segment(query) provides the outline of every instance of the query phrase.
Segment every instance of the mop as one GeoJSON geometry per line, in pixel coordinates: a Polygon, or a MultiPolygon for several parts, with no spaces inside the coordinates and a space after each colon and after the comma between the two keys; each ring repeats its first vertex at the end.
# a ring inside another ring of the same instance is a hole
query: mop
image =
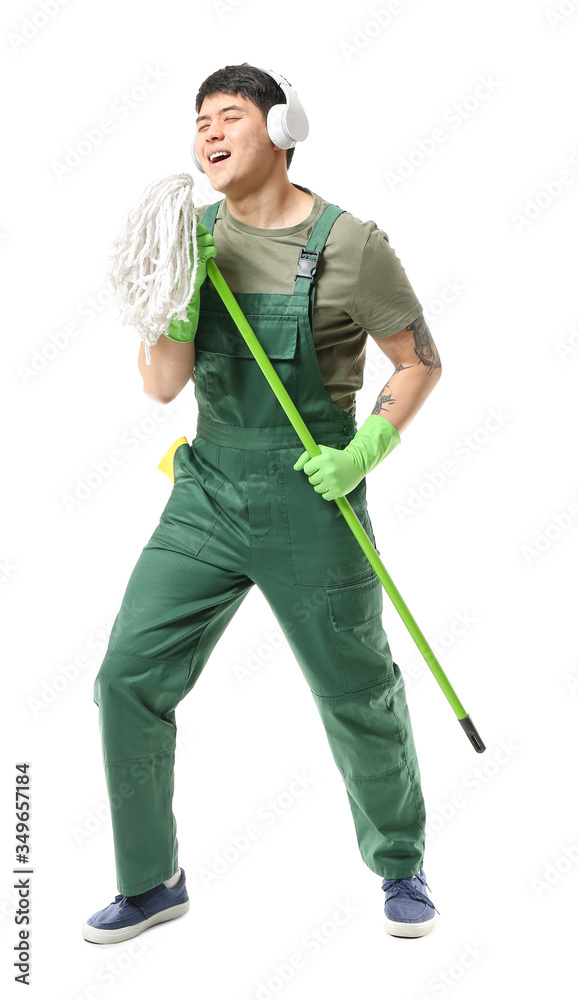
{"type": "MultiPolygon", "coordinates": [[[[168,327],[173,318],[187,320],[186,306],[192,297],[198,262],[196,231],[197,222],[192,197],[193,177],[184,173],[155,180],[145,191],[128,216],[112,247],[111,262],[107,273],[115,294],[122,324],[134,326],[145,344],[145,363],[151,364],[150,349],[168,327]]],[[[481,754],[486,748],[474,725],[364,529],[347,498],[343,496],[329,502],[335,502],[438,683],[476,752],[481,754]]],[[[322,454],[213,259],[207,259],[207,274],[311,459],[322,454]]],[[[180,438],[173,446],[165,461],[186,438],[180,438]]]]}

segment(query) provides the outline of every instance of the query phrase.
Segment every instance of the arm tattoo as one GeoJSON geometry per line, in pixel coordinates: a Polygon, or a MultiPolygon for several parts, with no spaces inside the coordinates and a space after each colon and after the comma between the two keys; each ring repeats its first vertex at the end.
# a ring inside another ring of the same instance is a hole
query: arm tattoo
{"type": "MultiPolygon", "coordinates": [[[[384,407],[395,402],[391,392],[384,395],[379,396],[373,409],[371,414],[380,414],[383,406],[384,407]]],[[[390,385],[388,384],[386,388],[390,385]]]]}
{"type": "MultiPolygon", "coordinates": [[[[379,396],[373,409],[371,414],[381,414],[382,408],[388,406],[386,405],[396,403],[391,390],[389,393],[385,393],[385,389],[390,388],[389,381],[384,388],[384,394],[379,396]]],[[[416,367],[413,365],[404,365],[400,362],[394,369],[394,375],[398,372],[407,368],[416,367]]]]}
{"type": "MultiPolygon", "coordinates": [[[[394,370],[394,375],[403,370],[422,364],[428,368],[427,376],[430,376],[435,368],[441,368],[441,362],[430,332],[422,313],[416,320],[411,323],[404,330],[412,331],[414,340],[414,353],[418,356],[417,364],[408,364],[398,363],[394,370]]],[[[389,383],[384,388],[383,393],[379,396],[371,413],[380,415],[384,409],[395,402],[389,383]],[[387,394],[386,389],[390,389],[387,394]]]]}
{"type": "Polygon", "coordinates": [[[433,370],[441,367],[439,356],[428,327],[425,321],[422,313],[417,319],[408,325],[407,329],[412,330],[414,338],[414,350],[418,357],[420,363],[429,368],[428,376],[432,374],[433,370]]]}

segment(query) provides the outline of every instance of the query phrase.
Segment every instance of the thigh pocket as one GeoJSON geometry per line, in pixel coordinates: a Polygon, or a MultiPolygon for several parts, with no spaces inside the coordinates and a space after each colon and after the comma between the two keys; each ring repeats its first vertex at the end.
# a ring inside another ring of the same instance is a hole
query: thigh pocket
{"type": "Polygon", "coordinates": [[[390,680],[393,684],[395,680],[391,653],[388,640],[382,624],[383,595],[381,583],[373,571],[370,577],[353,584],[327,590],[329,614],[333,629],[335,649],[344,693],[390,680]]]}
{"type": "Polygon", "coordinates": [[[168,501],[160,517],[159,523],[149,541],[157,540],[163,545],[191,555],[197,555],[211,536],[221,513],[221,509],[217,501],[218,493],[225,481],[225,476],[212,463],[196,461],[195,448],[187,443],[178,447],[174,455],[174,484],[168,501]]]}

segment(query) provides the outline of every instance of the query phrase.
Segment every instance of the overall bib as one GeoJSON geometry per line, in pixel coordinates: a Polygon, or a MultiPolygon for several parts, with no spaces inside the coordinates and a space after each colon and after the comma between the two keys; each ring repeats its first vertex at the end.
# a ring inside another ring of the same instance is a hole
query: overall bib
{"type": "MultiPolygon", "coordinates": [[[[316,493],[304,472],[292,468],[304,448],[218,295],[206,279],[202,290],[199,324],[196,336],[195,393],[198,405],[197,437],[172,446],[174,485],[159,522],[131,574],[94,687],[111,812],[118,890],[126,895],[144,891],[171,877],[178,867],[176,823],[172,808],[177,706],[192,689],[218,640],[254,583],[266,598],[306,679],[324,725],[330,749],[345,785],[362,859],[373,872],[385,878],[409,878],[423,867],[425,809],[403,678],[392,656],[382,624],[382,586],[336,505],[316,493]]],[[[237,300],[317,443],[343,449],[356,431],[355,417],[334,404],[323,383],[313,340],[314,264],[341,210],[332,204],[323,211],[301,256],[293,294],[236,293],[237,300]]],[[[374,544],[362,481],[347,497],[374,544]]],[[[201,221],[212,233],[219,202],[207,208],[201,221]]]]}

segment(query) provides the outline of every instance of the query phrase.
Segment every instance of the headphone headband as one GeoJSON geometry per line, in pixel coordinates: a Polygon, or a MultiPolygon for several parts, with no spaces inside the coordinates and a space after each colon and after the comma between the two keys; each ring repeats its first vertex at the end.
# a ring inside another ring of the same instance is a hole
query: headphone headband
{"type": "MultiPolygon", "coordinates": [[[[277,104],[271,107],[267,116],[267,129],[270,139],[278,148],[285,149],[293,148],[297,142],[302,141],[307,138],[309,130],[309,124],[304,110],[295,90],[291,86],[285,78],[269,70],[254,66],[275,80],[284,92],[286,99],[286,104],[277,104]]],[[[205,173],[196,154],[193,141],[191,150],[194,162],[198,169],[205,173]]]]}

